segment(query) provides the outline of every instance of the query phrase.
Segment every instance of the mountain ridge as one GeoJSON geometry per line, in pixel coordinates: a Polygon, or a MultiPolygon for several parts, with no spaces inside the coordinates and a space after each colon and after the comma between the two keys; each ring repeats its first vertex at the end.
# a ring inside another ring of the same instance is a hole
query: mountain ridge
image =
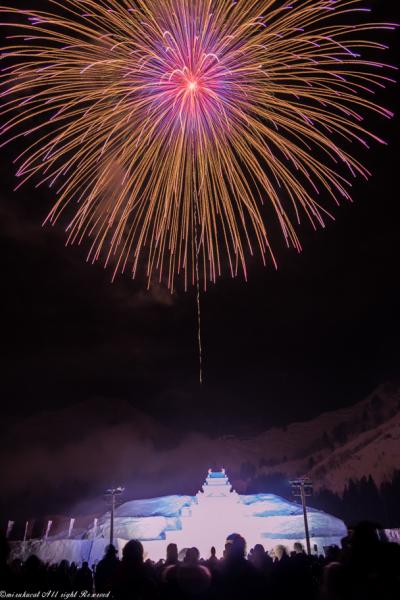
{"type": "MultiPolygon", "coordinates": [[[[294,423],[284,428],[272,428],[246,442],[248,447],[247,460],[257,468],[253,476],[271,475],[278,472],[291,476],[307,475],[313,479],[316,488],[326,487],[341,494],[349,480],[371,475],[378,484],[390,478],[400,463],[400,387],[393,384],[385,384],[380,386],[364,399],[352,406],[326,412],[308,421],[294,423]],[[268,458],[259,458],[258,464],[254,464],[257,454],[268,454],[268,458]],[[375,455],[379,455],[380,461],[371,459],[375,455]]],[[[243,478],[238,477],[238,485],[243,486],[243,478]]]]}

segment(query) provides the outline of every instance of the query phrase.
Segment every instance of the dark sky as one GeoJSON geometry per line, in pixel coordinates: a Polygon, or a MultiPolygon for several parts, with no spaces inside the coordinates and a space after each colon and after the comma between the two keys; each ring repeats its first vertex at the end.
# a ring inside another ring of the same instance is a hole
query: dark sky
{"type": "MultiPolygon", "coordinates": [[[[110,284],[111,273],[85,263],[85,249],[63,247],[63,227],[41,228],[41,223],[53,202],[51,193],[44,189],[33,191],[29,185],[15,193],[12,157],[17,148],[3,149],[1,158],[0,267],[2,278],[1,309],[2,371],[1,392],[4,422],[19,420],[48,408],[64,407],[94,397],[127,399],[132,405],[180,431],[197,429],[208,433],[249,432],[276,424],[283,424],[360,400],[377,384],[398,377],[400,328],[398,314],[400,297],[398,224],[399,220],[398,190],[400,155],[398,115],[391,123],[372,117],[370,123],[388,142],[388,147],[376,146],[362,158],[374,175],[368,183],[358,181],[353,190],[354,202],[335,210],[336,222],[330,223],[325,231],[312,232],[304,223],[301,234],[304,250],[301,256],[281,248],[278,272],[255,263],[249,267],[249,281],[222,279],[202,297],[205,384],[198,384],[195,297],[193,292],[170,294],[157,286],[149,293],[143,278],[132,282],[127,275],[110,284]]],[[[381,102],[397,111],[398,88],[382,93],[381,102]]],[[[389,2],[380,2],[376,18],[397,19],[389,2]]],[[[387,58],[398,63],[395,50],[387,58]]],[[[395,45],[395,36],[388,34],[389,41],[395,45]]]]}

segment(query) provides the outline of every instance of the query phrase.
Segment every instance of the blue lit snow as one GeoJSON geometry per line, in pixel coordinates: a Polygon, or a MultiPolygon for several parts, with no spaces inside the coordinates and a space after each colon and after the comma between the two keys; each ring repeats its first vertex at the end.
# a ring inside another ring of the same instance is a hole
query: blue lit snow
{"type": "MultiPolygon", "coordinates": [[[[152,557],[170,542],[176,542],[179,548],[197,545],[202,554],[207,554],[213,544],[222,555],[225,538],[234,531],[241,533],[251,545],[262,542],[265,547],[270,548],[279,543],[293,544],[294,541],[304,541],[304,524],[302,507],[298,504],[273,494],[240,495],[233,491],[226,475],[222,472],[217,475],[210,472],[201,492],[194,496],[180,496],[176,495],[126,502],[116,510],[115,531],[117,538],[124,539],[137,538],[144,542],[147,550],[152,557]]],[[[310,507],[308,511],[309,527],[312,540],[321,551],[323,546],[339,542],[348,533],[342,520],[310,507]]],[[[98,534],[107,539],[109,532],[109,513],[100,520],[98,534]]]]}
{"type": "MultiPolygon", "coordinates": [[[[173,495],[149,499],[129,501],[116,508],[114,528],[116,545],[120,551],[129,539],[138,539],[142,541],[147,555],[154,560],[164,558],[167,544],[174,541],[180,549],[196,546],[203,557],[208,557],[212,545],[216,547],[218,556],[222,556],[226,537],[235,531],[245,537],[249,548],[260,542],[268,550],[280,543],[292,548],[295,541],[304,542],[304,524],[302,507],[298,504],[273,494],[240,495],[233,491],[225,472],[216,473],[210,472],[200,492],[194,496],[173,495]]],[[[35,553],[51,562],[57,562],[63,558],[71,559],[79,554],[93,562],[100,559],[109,540],[110,530],[110,515],[108,511],[99,519],[96,526],[70,540],[58,536],[45,541],[37,540],[14,547],[14,555],[22,557],[34,549],[35,553]]],[[[338,544],[347,533],[344,523],[339,519],[310,507],[308,511],[309,526],[312,545],[316,545],[320,553],[325,545],[338,544]]]]}

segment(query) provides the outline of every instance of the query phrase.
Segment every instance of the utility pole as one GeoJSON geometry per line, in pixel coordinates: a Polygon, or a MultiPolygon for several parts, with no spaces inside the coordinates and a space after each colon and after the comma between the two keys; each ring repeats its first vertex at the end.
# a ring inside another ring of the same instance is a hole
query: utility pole
{"type": "Polygon", "coordinates": [[[311,496],[313,492],[312,483],[311,479],[304,477],[303,478],[299,478],[290,482],[293,496],[302,498],[301,499],[303,511],[305,533],[307,552],[308,555],[311,555],[311,549],[309,529],[308,520],[306,500],[306,496],[311,496]]]}
{"type": "Polygon", "coordinates": [[[110,513],[110,542],[109,540],[110,545],[113,545],[114,539],[114,520],[116,501],[116,496],[121,495],[124,491],[124,487],[118,486],[120,487],[107,489],[105,493],[106,498],[110,499],[111,504],[110,513]]]}

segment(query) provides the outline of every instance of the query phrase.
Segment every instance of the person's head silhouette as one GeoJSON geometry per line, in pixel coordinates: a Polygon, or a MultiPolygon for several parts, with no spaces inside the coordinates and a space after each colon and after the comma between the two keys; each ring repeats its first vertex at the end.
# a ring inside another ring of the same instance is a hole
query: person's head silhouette
{"type": "Polygon", "coordinates": [[[130,540],[124,547],[122,554],[123,562],[135,565],[143,564],[143,559],[144,551],[143,546],[139,540],[130,540]]]}
{"type": "Polygon", "coordinates": [[[246,541],[240,534],[234,533],[228,536],[226,540],[225,547],[225,556],[228,560],[233,559],[239,559],[245,557],[246,549],[246,541]]]}

